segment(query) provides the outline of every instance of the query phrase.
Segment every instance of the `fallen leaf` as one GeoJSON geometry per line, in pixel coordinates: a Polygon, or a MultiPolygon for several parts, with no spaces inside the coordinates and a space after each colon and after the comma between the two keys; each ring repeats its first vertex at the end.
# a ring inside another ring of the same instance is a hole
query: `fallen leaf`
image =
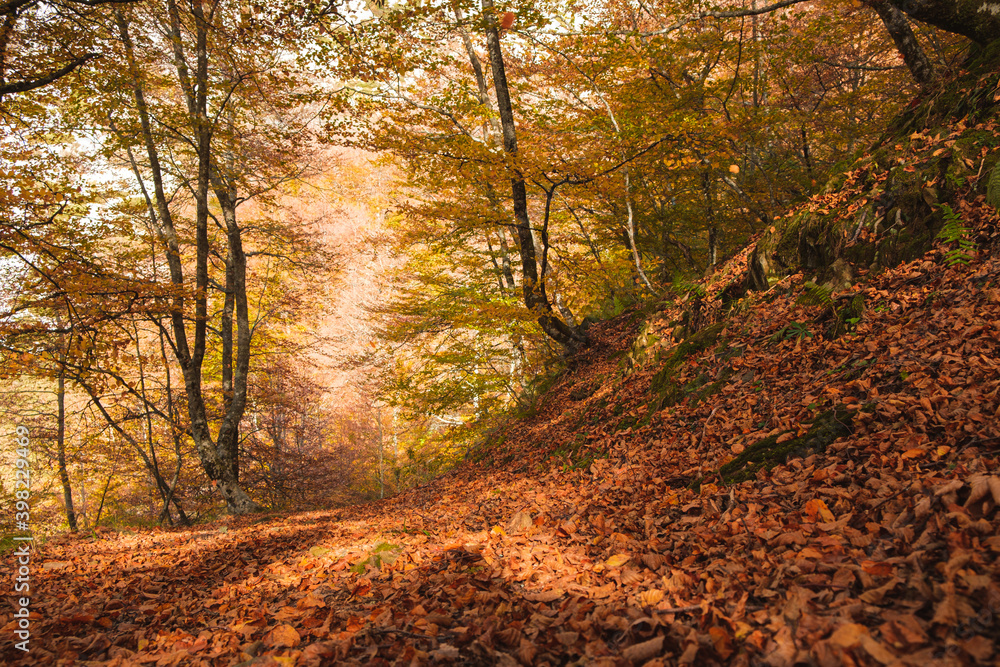
{"type": "Polygon", "coordinates": [[[869,633],[865,626],[855,623],[845,623],[837,628],[830,637],[828,641],[831,643],[846,649],[852,648],[860,644],[862,637],[867,637],[869,633]]]}
{"type": "Polygon", "coordinates": [[[299,633],[290,625],[284,624],[275,627],[264,638],[264,643],[270,646],[293,648],[299,644],[301,640],[299,633]]]}
{"type": "Polygon", "coordinates": [[[625,659],[633,664],[638,664],[643,663],[659,655],[663,651],[664,636],[656,636],[649,640],[626,647],[622,654],[625,659]]]}
{"type": "Polygon", "coordinates": [[[607,559],[605,563],[608,568],[612,568],[619,567],[624,564],[628,562],[631,558],[631,556],[626,554],[616,554],[607,559]]]}

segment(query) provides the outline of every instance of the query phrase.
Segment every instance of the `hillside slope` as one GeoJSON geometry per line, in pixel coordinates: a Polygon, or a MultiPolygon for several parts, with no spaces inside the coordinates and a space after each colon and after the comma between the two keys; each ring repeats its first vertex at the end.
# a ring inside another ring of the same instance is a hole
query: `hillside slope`
{"type": "MultiPolygon", "coordinates": [[[[1000,659],[995,637],[1000,636],[1000,233],[996,213],[974,183],[951,195],[967,234],[879,275],[854,272],[855,285],[836,293],[806,283],[812,277],[790,267],[760,292],[740,291],[755,247],[748,248],[700,286],[644,321],[634,313],[596,327],[593,345],[544,397],[534,415],[510,424],[456,471],[385,501],[334,511],[222,521],[196,530],[53,538],[32,555],[30,653],[14,649],[12,606],[5,607],[0,656],[7,664],[307,665],[336,664],[600,665],[991,664],[1000,659]]],[[[2,568],[13,573],[16,561],[7,554],[2,568]]]]}
{"type": "MultiPolygon", "coordinates": [[[[672,355],[625,374],[634,328],[627,315],[600,328],[591,355],[554,387],[535,416],[510,426],[505,441],[489,450],[493,463],[470,464],[430,484],[385,501],[338,511],[215,524],[201,529],[49,541],[35,556],[32,574],[32,650],[24,657],[13,649],[9,606],[1,653],[8,664],[53,664],[58,659],[130,664],[373,664],[437,661],[461,664],[796,664],[983,664],[995,661],[1000,595],[1000,482],[997,455],[1000,444],[1000,251],[995,223],[978,230],[989,241],[969,265],[947,266],[940,248],[857,289],[869,306],[853,331],[829,341],[815,321],[825,307],[799,304],[801,276],[792,276],[746,303],[720,327],[715,340],[680,360],[670,377],[680,401],[650,413],[664,399],[650,385],[672,355]],[[776,443],[800,442],[786,463],[760,469],[738,484],[724,485],[718,468],[770,436],[776,443]],[[832,410],[839,420],[830,438],[795,441],[832,410]]],[[[728,267],[738,274],[746,254],[728,267]]]]}

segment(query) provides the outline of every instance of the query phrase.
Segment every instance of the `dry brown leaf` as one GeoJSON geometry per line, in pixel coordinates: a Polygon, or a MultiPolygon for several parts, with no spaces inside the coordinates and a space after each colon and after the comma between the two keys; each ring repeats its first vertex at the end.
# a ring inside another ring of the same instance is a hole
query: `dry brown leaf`
{"type": "Polygon", "coordinates": [[[579,633],[570,631],[568,632],[560,632],[555,635],[556,639],[562,644],[567,647],[573,646],[578,641],[580,637],[579,633]]]}
{"type": "Polygon", "coordinates": [[[861,600],[869,604],[877,605],[881,604],[886,595],[895,589],[900,584],[904,581],[897,577],[893,577],[889,582],[877,588],[866,591],[859,596],[861,600]]]}
{"type": "Polygon", "coordinates": [[[867,637],[869,633],[865,626],[855,623],[846,623],[839,626],[828,639],[829,642],[842,648],[848,649],[858,645],[861,641],[863,637],[867,637]]]}
{"type": "Polygon", "coordinates": [[[275,627],[264,637],[264,643],[269,646],[293,648],[300,643],[301,638],[297,630],[290,625],[284,624],[275,627]]]}
{"type": "Polygon", "coordinates": [[[968,480],[970,488],[970,494],[964,505],[966,507],[991,495],[988,475],[972,475],[968,480]]]}
{"type": "Polygon", "coordinates": [[[956,479],[938,488],[934,491],[934,495],[938,497],[960,490],[965,484],[963,481],[956,479]]]}
{"type": "Polygon", "coordinates": [[[948,626],[954,626],[958,621],[957,601],[954,591],[954,584],[947,583],[942,586],[945,590],[945,597],[936,604],[932,622],[948,626]]]}
{"type": "Polygon", "coordinates": [[[533,521],[531,515],[520,510],[513,515],[508,524],[508,531],[511,533],[517,533],[525,531],[533,525],[533,521]]]}
{"type": "Polygon", "coordinates": [[[643,563],[651,570],[657,570],[666,562],[664,556],[658,553],[647,553],[642,556],[643,563]]]}
{"type": "Polygon", "coordinates": [[[995,650],[995,646],[994,641],[987,637],[982,635],[977,635],[959,642],[960,647],[980,664],[988,664],[994,656],[995,650]]]}
{"type": "Polygon", "coordinates": [[[1000,506],[1000,478],[991,475],[988,480],[988,484],[994,503],[1000,506]]]}
{"type": "Polygon", "coordinates": [[[860,640],[861,647],[871,656],[880,663],[884,665],[889,665],[895,663],[899,658],[883,645],[868,635],[863,635],[860,640]]]}
{"type": "Polygon", "coordinates": [[[633,664],[640,664],[645,662],[660,655],[663,649],[664,636],[657,636],[649,640],[626,647],[623,652],[623,657],[633,664]]]}

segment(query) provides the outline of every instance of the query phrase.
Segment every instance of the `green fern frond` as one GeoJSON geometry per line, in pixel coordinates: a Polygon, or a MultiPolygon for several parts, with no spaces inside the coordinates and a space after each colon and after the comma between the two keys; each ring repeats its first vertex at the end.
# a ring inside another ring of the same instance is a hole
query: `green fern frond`
{"type": "Polygon", "coordinates": [[[1000,161],[993,168],[988,182],[987,195],[987,202],[995,208],[1000,210],[1000,161]]]}
{"type": "Polygon", "coordinates": [[[832,297],[832,290],[829,286],[819,285],[812,282],[808,282],[804,284],[805,292],[798,297],[797,301],[803,305],[812,306],[821,306],[825,308],[833,308],[834,304],[832,297]]]}
{"type": "MultiPolygon", "coordinates": [[[[958,244],[954,247],[949,249],[945,255],[945,262],[949,267],[958,264],[969,264],[976,249],[976,244],[968,238],[969,230],[965,225],[960,215],[947,204],[942,204],[940,208],[943,212],[944,224],[936,237],[946,244],[958,244]]],[[[993,170],[995,175],[998,170],[993,170]]]]}

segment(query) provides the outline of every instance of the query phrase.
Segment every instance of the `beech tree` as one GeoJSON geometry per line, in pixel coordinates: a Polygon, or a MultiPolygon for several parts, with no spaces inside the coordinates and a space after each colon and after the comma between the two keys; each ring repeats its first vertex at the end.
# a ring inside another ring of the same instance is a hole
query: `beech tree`
{"type": "Polygon", "coordinates": [[[3,0],[0,5],[0,102],[5,95],[28,92],[48,85],[66,76],[102,55],[99,51],[94,51],[90,31],[81,28],[94,13],[93,9],[101,5],[128,4],[139,0],[3,0]]]}

